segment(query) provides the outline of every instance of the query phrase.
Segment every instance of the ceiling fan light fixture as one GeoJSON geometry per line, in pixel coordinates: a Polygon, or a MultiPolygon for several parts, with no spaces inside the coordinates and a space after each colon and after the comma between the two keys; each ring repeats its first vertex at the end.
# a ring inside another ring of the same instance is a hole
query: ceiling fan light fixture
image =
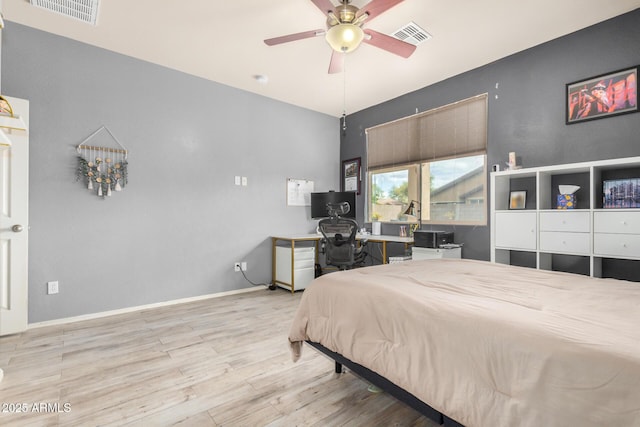
{"type": "Polygon", "coordinates": [[[343,53],[348,53],[356,49],[362,41],[364,37],[364,32],[360,26],[349,23],[343,23],[331,27],[326,33],[325,38],[328,43],[335,51],[343,53]]]}

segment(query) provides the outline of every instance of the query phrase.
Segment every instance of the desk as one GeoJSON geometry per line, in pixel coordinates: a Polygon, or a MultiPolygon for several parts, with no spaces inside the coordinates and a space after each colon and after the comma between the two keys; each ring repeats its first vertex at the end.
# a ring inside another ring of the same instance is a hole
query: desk
{"type": "MultiPolygon", "coordinates": [[[[272,236],[272,284],[289,288],[293,294],[295,290],[295,268],[296,264],[295,257],[295,246],[296,242],[301,242],[310,241],[315,243],[315,263],[319,263],[319,242],[322,238],[321,234],[315,233],[313,234],[307,234],[283,236],[272,236]],[[291,273],[289,282],[283,280],[279,280],[279,276],[277,266],[278,265],[276,251],[278,241],[287,242],[291,250],[291,258],[290,263],[291,273]]],[[[366,240],[373,243],[380,243],[382,246],[382,261],[384,265],[388,262],[387,251],[387,243],[404,243],[406,249],[414,243],[413,237],[403,237],[391,235],[373,235],[367,234],[365,235],[358,233],[356,237],[359,240],[366,240]]],[[[302,286],[297,289],[303,289],[302,286]]]]}
{"type": "Polygon", "coordinates": [[[364,235],[359,234],[355,237],[359,240],[365,239],[369,242],[378,243],[382,243],[382,260],[383,264],[388,263],[387,250],[387,242],[396,243],[404,243],[406,251],[410,245],[413,245],[414,241],[413,237],[405,237],[390,235],[372,235],[370,234],[364,235]]]}

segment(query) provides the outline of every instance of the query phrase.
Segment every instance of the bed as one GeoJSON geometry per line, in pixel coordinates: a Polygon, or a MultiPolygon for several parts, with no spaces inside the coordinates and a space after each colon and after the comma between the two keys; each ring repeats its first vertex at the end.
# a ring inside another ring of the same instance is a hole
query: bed
{"type": "Polygon", "coordinates": [[[585,276],[469,260],[439,259],[383,265],[333,273],[319,277],[304,292],[290,331],[289,340],[294,361],[300,359],[305,341],[332,357],[339,363],[352,363],[388,382],[381,388],[392,387],[425,405],[427,415],[436,420],[438,415],[469,427],[530,426],[640,426],[640,283],[609,279],[593,279],[585,276]]]}

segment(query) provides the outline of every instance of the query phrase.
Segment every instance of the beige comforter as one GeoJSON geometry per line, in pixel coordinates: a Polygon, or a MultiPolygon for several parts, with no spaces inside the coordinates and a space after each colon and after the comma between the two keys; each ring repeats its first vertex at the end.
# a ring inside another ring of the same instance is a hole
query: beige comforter
{"type": "Polygon", "coordinates": [[[303,340],[314,341],[380,374],[443,413],[467,426],[507,427],[640,426],[640,284],[610,279],[594,279],[583,276],[502,265],[480,261],[444,259],[406,262],[333,273],[318,278],[305,290],[289,335],[294,361],[300,358],[303,340]]]}

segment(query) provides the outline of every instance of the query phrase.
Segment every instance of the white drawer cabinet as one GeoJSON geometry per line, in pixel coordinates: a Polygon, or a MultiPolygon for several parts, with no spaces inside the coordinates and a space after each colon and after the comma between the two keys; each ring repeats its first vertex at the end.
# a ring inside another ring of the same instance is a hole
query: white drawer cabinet
{"type": "Polygon", "coordinates": [[[540,229],[539,242],[539,249],[544,252],[573,254],[582,255],[589,255],[591,248],[590,225],[590,211],[544,211],[540,213],[539,225],[540,229]]]}
{"type": "Polygon", "coordinates": [[[537,244],[537,217],[535,211],[528,212],[524,211],[522,212],[500,212],[496,213],[495,246],[501,248],[528,250],[536,250],[537,244]]]}
{"type": "Polygon", "coordinates": [[[292,290],[301,290],[306,288],[315,277],[315,247],[297,247],[293,249],[293,266],[292,263],[292,247],[277,246],[275,250],[276,259],[275,266],[276,269],[275,274],[276,283],[280,282],[290,285],[292,290]]]}
{"type": "Polygon", "coordinates": [[[599,211],[594,213],[594,253],[598,255],[610,257],[640,258],[640,211],[599,211]]]}

